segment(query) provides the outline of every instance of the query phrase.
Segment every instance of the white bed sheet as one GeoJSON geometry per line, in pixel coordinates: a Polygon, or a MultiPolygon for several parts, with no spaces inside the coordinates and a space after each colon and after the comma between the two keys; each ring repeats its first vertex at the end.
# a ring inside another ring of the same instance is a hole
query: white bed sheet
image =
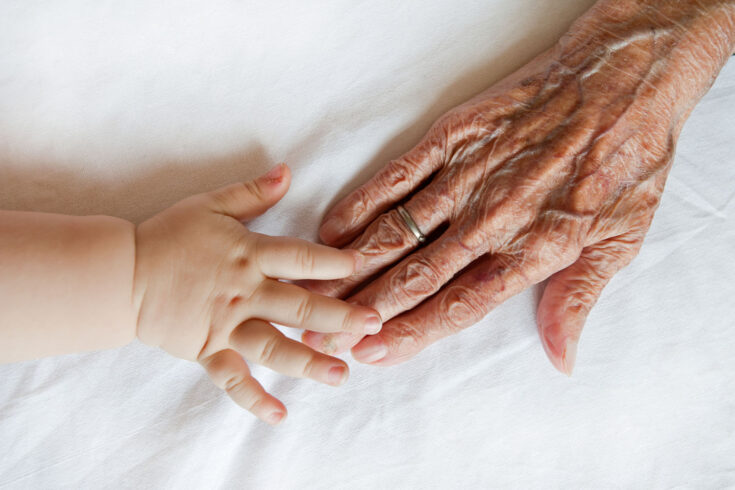
{"type": "MultiPolygon", "coordinates": [[[[663,200],[640,256],[611,282],[591,315],[582,338],[575,375],[569,379],[551,369],[537,338],[533,316],[539,293],[532,289],[508,301],[476,326],[435,345],[404,365],[380,369],[351,362],[352,378],[340,389],[282,377],[257,366],[253,372],[290,410],[288,422],[273,430],[237,407],[207,380],[200,367],[136,343],[120,349],[0,366],[0,488],[614,488],[726,487],[735,485],[735,255],[735,62],[731,62],[686,125],[663,200]]],[[[188,194],[254,176],[279,160],[289,162],[294,174],[293,188],[281,204],[251,226],[259,231],[314,239],[321,215],[335,200],[416,142],[436,117],[520,65],[553,42],[592,0],[489,0],[261,2],[10,0],[0,3],[0,207],[84,214],[107,213],[139,221],[188,194]]]]}

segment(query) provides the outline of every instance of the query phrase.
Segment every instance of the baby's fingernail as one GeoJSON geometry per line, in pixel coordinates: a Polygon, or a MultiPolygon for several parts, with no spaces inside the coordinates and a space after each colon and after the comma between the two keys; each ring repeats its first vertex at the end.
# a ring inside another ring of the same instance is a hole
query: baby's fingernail
{"type": "Polygon", "coordinates": [[[387,347],[382,339],[378,336],[374,336],[363,339],[357,346],[355,346],[352,350],[353,357],[358,361],[364,363],[372,363],[383,359],[388,353],[387,347]]]}
{"type": "Polygon", "coordinates": [[[281,182],[284,176],[284,172],[285,164],[281,163],[274,167],[272,169],[262,176],[263,180],[270,184],[277,184],[281,182]]]}
{"type": "Polygon", "coordinates": [[[327,380],[329,384],[335,386],[339,386],[343,384],[347,380],[348,374],[347,369],[342,366],[336,366],[329,369],[327,380]]]}
{"type": "Polygon", "coordinates": [[[353,274],[360,272],[364,266],[365,262],[365,258],[363,254],[357,251],[353,251],[353,254],[355,262],[354,270],[353,274]]]}
{"type": "Polygon", "coordinates": [[[365,322],[364,329],[365,333],[370,334],[375,334],[379,332],[382,328],[382,322],[380,318],[374,315],[372,315],[367,318],[365,322]]]}
{"type": "Polygon", "coordinates": [[[272,425],[278,425],[284,418],[284,412],[279,411],[275,411],[270,414],[269,414],[267,418],[267,422],[272,425]]]}

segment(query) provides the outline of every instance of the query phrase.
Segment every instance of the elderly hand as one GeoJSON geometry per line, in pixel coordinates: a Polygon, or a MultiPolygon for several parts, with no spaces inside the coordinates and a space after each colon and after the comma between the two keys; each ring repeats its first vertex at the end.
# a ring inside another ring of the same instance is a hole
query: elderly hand
{"type": "Polygon", "coordinates": [[[350,297],[349,301],[377,309],[386,323],[378,335],[305,333],[304,342],[326,353],[337,353],[354,345],[353,354],[357,360],[386,366],[409,358],[434,341],[473,324],[506,299],[550,277],[538,309],[538,327],[544,347],[555,368],[571,374],[583,322],[609,279],[637,254],[659,202],[681,127],[694,105],[707,90],[735,45],[735,1],[603,1],[580,18],[558,44],[507,78],[439,119],[416,147],[381,170],[375,177],[337,204],[326,216],[319,233],[325,243],[359,250],[367,259],[362,272],[347,279],[310,283],[311,288],[322,293],[350,297]],[[401,202],[427,240],[422,247],[395,207],[401,202]],[[378,276],[355,293],[353,288],[379,272],[378,276]]]}

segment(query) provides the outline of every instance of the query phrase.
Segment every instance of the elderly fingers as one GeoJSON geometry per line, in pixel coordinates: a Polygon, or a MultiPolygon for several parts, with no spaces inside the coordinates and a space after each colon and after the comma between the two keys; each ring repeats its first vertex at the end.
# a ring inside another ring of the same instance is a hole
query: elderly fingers
{"type": "Polygon", "coordinates": [[[508,257],[486,255],[476,261],[470,267],[431,298],[416,308],[387,322],[379,334],[367,337],[351,350],[355,359],[361,362],[388,365],[399,363],[413,356],[435,341],[452,334],[475,323],[497,305],[528,287],[535,278],[523,270],[524,264],[508,257]]]}
{"type": "Polygon", "coordinates": [[[263,320],[249,320],[234,330],[230,336],[230,343],[245,359],[265,366],[287,376],[312,379],[316,381],[338,387],[346,381],[349,371],[345,361],[316,352],[305,345],[287,337],[273,326],[263,320]]]}
{"type": "Polygon", "coordinates": [[[563,233],[559,241],[550,241],[541,233],[529,233],[517,251],[484,255],[444,287],[438,293],[415,308],[385,323],[380,333],[363,339],[351,350],[357,361],[385,365],[396,364],[413,356],[435,341],[474,324],[495,307],[530,286],[543,280],[554,272],[568,265],[579,255],[572,243],[573,239],[563,233]]]}
{"type": "Polygon", "coordinates": [[[460,270],[477,258],[478,252],[465,246],[450,229],[442,237],[407,257],[391,269],[379,277],[349,300],[372,308],[379,312],[385,321],[403,312],[411,309],[436,292],[460,270]]]}
{"type": "Polygon", "coordinates": [[[435,178],[428,187],[419,192],[402,206],[409,217],[402,216],[396,208],[384,213],[371,223],[361,236],[347,247],[361,253],[365,260],[364,264],[360,271],[347,278],[331,281],[310,281],[305,286],[314,291],[331,296],[342,297],[376,273],[399,260],[420,245],[419,239],[416,235],[415,231],[424,236],[429,235],[449,219],[455,203],[447,189],[447,179],[435,178]],[[418,230],[412,230],[410,226],[412,220],[418,230]]]}
{"type": "MultiPolygon", "coordinates": [[[[450,230],[443,236],[411,255],[376,279],[351,298],[350,302],[368,306],[378,311],[384,321],[400,313],[412,308],[437,291],[459,271],[477,257],[478,253],[463,245],[450,230]]],[[[327,334],[307,333],[303,338],[307,344],[323,352],[332,353],[340,353],[350,348],[358,342],[362,336],[346,333],[327,334]]]]}
{"type": "Polygon", "coordinates": [[[444,152],[443,143],[437,131],[430,131],[418,145],[401,157],[391,162],[366,183],[343,199],[328,212],[319,230],[321,240],[330,245],[339,245],[347,242],[373,221],[375,217],[401,200],[441,166],[444,152]]]}
{"type": "Polygon", "coordinates": [[[227,349],[218,352],[200,361],[209,376],[216,386],[225,390],[233,401],[249,411],[262,420],[272,425],[276,425],[285,419],[287,412],[285,406],[277,399],[265,391],[258,381],[253,378],[247,365],[241,356],[233,350],[227,349]]]}
{"type": "Polygon", "coordinates": [[[579,258],[571,265],[552,276],[545,289],[537,313],[538,328],[544,349],[553,365],[561,372],[571,375],[575,362],[577,346],[586,317],[610,279],[637,254],[643,240],[643,234],[639,232],[631,232],[584,248],[579,258]]]}
{"type": "MultiPolygon", "coordinates": [[[[395,208],[377,218],[348,248],[357,250],[365,259],[362,269],[349,277],[343,279],[327,281],[306,281],[301,284],[316,293],[337,297],[343,297],[350,293],[354,288],[388,266],[400,259],[420,245],[418,238],[410,228],[404,217],[400,215],[395,208]]],[[[405,203],[404,208],[422,235],[428,235],[449,219],[455,203],[446,188],[448,184],[447,179],[435,178],[429,185],[405,203]]],[[[302,338],[305,343],[322,352],[333,354],[344,352],[356,344],[364,335],[340,332],[332,334],[326,334],[315,332],[305,332],[302,338]]],[[[415,296],[420,282],[427,283],[434,281],[435,285],[427,289],[431,292],[436,291],[459,267],[445,267],[451,274],[442,280],[439,275],[431,272],[431,266],[424,266],[416,262],[405,267],[411,270],[405,274],[413,276],[413,291],[406,294],[422,298],[431,293],[415,296]],[[425,274],[422,279],[421,268],[425,274]]],[[[372,291],[352,299],[361,304],[370,304],[369,294],[376,294],[374,285],[372,291]]],[[[391,315],[403,310],[397,301],[397,296],[392,299],[391,315]]],[[[402,296],[404,288],[399,283],[390,286],[402,296]]],[[[467,250],[463,247],[453,261],[461,261],[467,250]]],[[[387,283],[383,277],[376,280],[381,284],[387,283]]],[[[414,301],[407,298],[407,303],[416,304],[420,299],[414,301]]]]}

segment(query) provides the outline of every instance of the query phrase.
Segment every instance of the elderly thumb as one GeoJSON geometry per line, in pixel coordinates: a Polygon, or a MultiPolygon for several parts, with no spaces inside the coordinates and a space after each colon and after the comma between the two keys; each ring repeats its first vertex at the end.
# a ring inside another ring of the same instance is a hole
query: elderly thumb
{"type": "Polygon", "coordinates": [[[556,369],[565,374],[571,375],[576,361],[577,347],[585,321],[591,309],[597,301],[603,289],[610,279],[636,255],[642,241],[642,236],[627,234],[605,240],[585,248],[573,264],[553,275],[549,280],[543,294],[537,313],[537,322],[539,334],[546,354],[556,369]]]}

